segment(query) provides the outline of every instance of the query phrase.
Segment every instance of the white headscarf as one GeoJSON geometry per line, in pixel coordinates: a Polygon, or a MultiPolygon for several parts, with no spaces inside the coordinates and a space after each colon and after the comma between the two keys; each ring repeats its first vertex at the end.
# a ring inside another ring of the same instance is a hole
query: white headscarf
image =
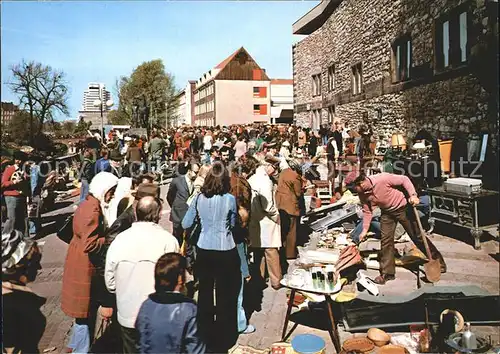
{"type": "Polygon", "coordinates": [[[118,206],[121,200],[129,195],[132,187],[132,178],[128,177],[121,177],[118,181],[114,196],[112,200],[110,201],[108,209],[109,213],[107,217],[108,221],[108,225],[112,225],[115,220],[117,219],[118,215],[117,216],[118,210],[118,206]]]}
{"type": "Polygon", "coordinates": [[[107,218],[109,214],[108,210],[109,204],[105,202],[104,198],[106,194],[109,190],[117,185],[118,181],[118,177],[108,172],[100,172],[95,175],[91,182],[89,186],[89,193],[97,199],[99,200],[104,217],[106,225],[109,225],[107,218]]]}

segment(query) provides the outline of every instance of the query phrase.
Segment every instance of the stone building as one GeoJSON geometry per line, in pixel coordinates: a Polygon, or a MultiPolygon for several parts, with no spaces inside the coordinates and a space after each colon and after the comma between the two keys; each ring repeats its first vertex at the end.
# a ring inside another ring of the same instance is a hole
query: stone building
{"type": "Polygon", "coordinates": [[[497,51],[495,47],[497,36],[497,2],[485,0],[330,0],[322,2],[293,24],[293,34],[308,35],[293,46],[294,100],[294,119],[298,125],[318,127],[320,123],[343,121],[355,128],[361,124],[371,125],[376,135],[387,138],[397,130],[411,138],[419,129],[425,129],[437,138],[451,138],[457,134],[490,133],[489,142],[496,152],[498,145],[497,51]]]}

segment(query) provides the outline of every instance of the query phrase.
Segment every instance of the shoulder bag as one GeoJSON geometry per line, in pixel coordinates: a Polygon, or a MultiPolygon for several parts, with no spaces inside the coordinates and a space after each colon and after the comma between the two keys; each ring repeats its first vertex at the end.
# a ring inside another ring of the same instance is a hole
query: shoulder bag
{"type": "Polygon", "coordinates": [[[202,193],[199,193],[195,200],[195,207],[196,213],[193,225],[187,232],[188,234],[187,242],[191,245],[196,246],[201,232],[201,222],[198,211],[197,207],[199,198],[201,194],[202,193]]]}

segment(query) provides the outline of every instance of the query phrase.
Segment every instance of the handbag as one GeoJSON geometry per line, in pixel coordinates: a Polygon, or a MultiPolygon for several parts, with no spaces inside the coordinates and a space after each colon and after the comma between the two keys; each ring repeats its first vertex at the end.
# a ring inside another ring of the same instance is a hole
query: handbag
{"type": "Polygon", "coordinates": [[[57,235],[59,239],[68,244],[70,243],[72,238],[73,238],[73,215],[69,215],[71,216],[68,216],[63,225],[57,232],[57,235]]]}
{"type": "Polygon", "coordinates": [[[201,193],[196,197],[195,203],[195,207],[196,213],[193,225],[190,229],[188,234],[187,235],[187,241],[189,245],[193,245],[193,246],[197,245],[201,231],[201,221],[199,217],[197,206],[199,197],[201,193]]]}

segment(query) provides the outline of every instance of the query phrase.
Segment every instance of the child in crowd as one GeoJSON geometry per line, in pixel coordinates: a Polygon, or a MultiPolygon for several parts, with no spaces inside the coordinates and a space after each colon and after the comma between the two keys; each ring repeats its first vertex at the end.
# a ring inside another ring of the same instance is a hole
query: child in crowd
{"type": "Polygon", "coordinates": [[[136,322],[135,326],[139,334],[140,353],[205,353],[205,345],[199,337],[197,325],[197,307],[194,301],[182,294],[185,286],[187,262],[186,258],[176,253],[167,253],[160,257],[155,266],[155,293],[151,294],[141,307],[136,322]]]}

